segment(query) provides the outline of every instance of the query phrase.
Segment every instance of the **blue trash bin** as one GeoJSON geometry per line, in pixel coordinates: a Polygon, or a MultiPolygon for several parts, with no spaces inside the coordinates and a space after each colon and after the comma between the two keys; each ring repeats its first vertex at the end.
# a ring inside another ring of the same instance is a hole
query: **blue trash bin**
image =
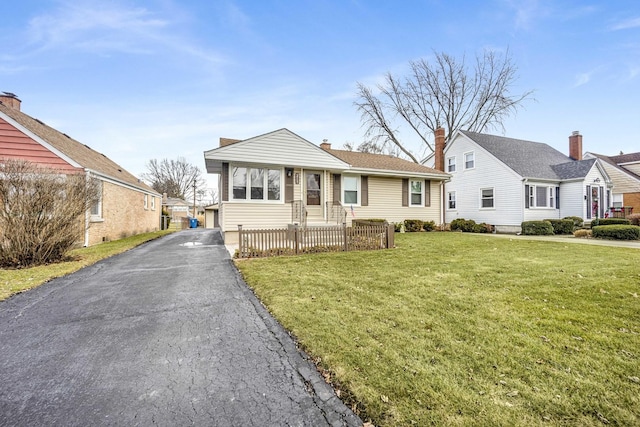
{"type": "Polygon", "coordinates": [[[198,222],[197,218],[190,218],[190,228],[197,228],[198,226],[198,222]]]}

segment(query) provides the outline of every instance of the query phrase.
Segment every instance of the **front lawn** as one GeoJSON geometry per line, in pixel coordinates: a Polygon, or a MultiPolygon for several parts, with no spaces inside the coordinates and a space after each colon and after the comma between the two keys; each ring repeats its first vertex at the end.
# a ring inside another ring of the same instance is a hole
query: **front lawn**
{"type": "Polygon", "coordinates": [[[457,233],[413,233],[396,235],[396,250],[323,254],[242,261],[237,264],[247,282],[281,323],[297,337],[302,347],[318,359],[341,389],[348,403],[355,406],[365,421],[370,419],[376,426],[399,425],[640,425],[640,250],[512,239],[457,233]]]}
{"type": "Polygon", "coordinates": [[[165,235],[174,231],[168,230],[145,233],[85,248],[75,249],[69,252],[69,261],[21,269],[0,269],[0,301],[4,300],[12,295],[38,286],[54,278],[69,274],[103,259],[123,252],[148,241],[165,235]]]}

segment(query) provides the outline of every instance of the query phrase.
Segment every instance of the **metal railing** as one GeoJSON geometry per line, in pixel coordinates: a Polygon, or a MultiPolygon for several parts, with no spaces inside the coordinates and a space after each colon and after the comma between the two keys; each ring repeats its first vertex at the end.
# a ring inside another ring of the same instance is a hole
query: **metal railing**
{"type": "Polygon", "coordinates": [[[307,210],[305,205],[302,200],[296,200],[292,202],[292,223],[301,225],[302,226],[306,226],[307,222],[307,210]]]}
{"type": "Polygon", "coordinates": [[[340,202],[332,203],[334,202],[326,202],[327,216],[327,222],[330,222],[338,224],[342,224],[346,222],[347,211],[343,207],[340,202]]]}

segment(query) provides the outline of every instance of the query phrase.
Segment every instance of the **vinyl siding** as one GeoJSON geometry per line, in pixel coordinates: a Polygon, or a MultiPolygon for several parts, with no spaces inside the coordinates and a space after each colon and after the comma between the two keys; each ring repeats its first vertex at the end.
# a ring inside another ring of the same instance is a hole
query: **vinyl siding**
{"type": "Polygon", "coordinates": [[[445,158],[456,156],[456,171],[451,173],[452,177],[450,182],[445,183],[444,197],[447,201],[447,194],[452,191],[456,191],[456,210],[445,209],[445,221],[448,223],[457,218],[473,219],[477,222],[484,222],[495,225],[508,225],[519,226],[523,220],[524,198],[524,187],[521,177],[489,153],[463,135],[459,135],[456,139],[449,144],[444,153],[445,158]],[[480,192],[481,188],[494,188],[494,209],[481,209],[480,192]],[[475,168],[464,170],[464,153],[474,151],[475,161],[475,168]]]}
{"type": "Polygon", "coordinates": [[[431,207],[405,207],[402,206],[402,178],[378,177],[369,175],[368,182],[368,206],[354,206],[354,217],[350,211],[350,207],[347,207],[347,220],[374,218],[378,218],[385,219],[389,222],[398,222],[408,219],[419,219],[425,221],[433,221],[437,224],[440,224],[440,210],[441,203],[440,186],[440,182],[432,180],[430,185],[431,199],[431,207]]]}
{"type": "Polygon", "coordinates": [[[225,203],[223,213],[219,218],[221,228],[225,231],[237,231],[239,224],[248,229],[257,229],[280,228],[286,227],[291,221],[291,204],[248,203],[225,203]]]}
{"type": "Polygon", "coordinates": [[[208,151],[204,154],[205,160],[214,159],[236,163],[249,163],[293,166],[311,169],[346,169],[349,165],[311,143],[284,129],[274,132],[223,147],[208,151]]]}
{"type": "Polygon", "coordinates": [[[626,173],[615,167],[603,161],[602,163],[607,173],[611,179],[614,186],[613,193],[620,194],[636,192],[640,191],[640,181],[630,176],[626,173]]]}
{"type": "Polygon", "coordinates": [[[560,190],[560,217],[563,218],[569,216],[577,216],[582,218],[586,218],[586,205],[585,198],[586,192],[586,185],[584,181],[576,181],[574,182],[570,182],[562,183],[560,190]]]}
{"type": "Polygon", "coordinates": [[[640,163],[635,163],[633,164],[629,164],[621,165],[621,167],[622,167],[636,174],[636,175],[640,175],[640,163]]]}

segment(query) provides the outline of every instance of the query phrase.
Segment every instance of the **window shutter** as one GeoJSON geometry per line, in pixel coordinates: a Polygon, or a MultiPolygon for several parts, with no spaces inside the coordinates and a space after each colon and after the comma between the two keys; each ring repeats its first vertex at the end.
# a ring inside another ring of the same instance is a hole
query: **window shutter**
{"type": "Polygon", "coordinates": [[[556,209],[560,209],[560,188],[561,187],[557,186],[555,192],[555,201],[556,209]]]}
{"type": "Polygon", "coordinates": [[[592,215],[592,209],[591,190],[591,186],[587,185],[586,188],[586,201],[587,207],[586,211],[587,215],[587,219],[591,219],[592,215]]]}
{"type": "Polygon", "coordinates": [[[368,206],[368,176],[361,176],[361,206],[368,206]]]}
{"type": "Polygon", "coordinates": [[[424,183],[424,193],[425,207],[430,207],[431,203],[430,202],[430,180],[425,180],[424,183]]]}
{"type": "Polygon", "coordinates": [[[335,204],[339,204],[341,200],[341,175],[339,174],[334,174],[333,177],[333,203],[335,204]]]}
{"type": "Polygon", "coordinates": [[[406,179],[402,179],[402,206],[408,206],[408,194],[409,180],[405,178],[406,179]]]}
{"type": "Polygon", "coordinates": [[[227,163],[222,163],[221,184],[222,188],[221,189],[221,200],[224,201],[228,201],[229,199],[229,164],[227,163]]]}
{"type": "Polygon", "coordinates": [[[530,199],[529,197],[530,187],[529,185],[525,185],[525,208],[530,208],[530,199]]]}
{"type": "Polygon", "coordinates": [[[285,168],[285,203],[293,202],[294,196],[294,170],[291,168],[285,168]]]}

